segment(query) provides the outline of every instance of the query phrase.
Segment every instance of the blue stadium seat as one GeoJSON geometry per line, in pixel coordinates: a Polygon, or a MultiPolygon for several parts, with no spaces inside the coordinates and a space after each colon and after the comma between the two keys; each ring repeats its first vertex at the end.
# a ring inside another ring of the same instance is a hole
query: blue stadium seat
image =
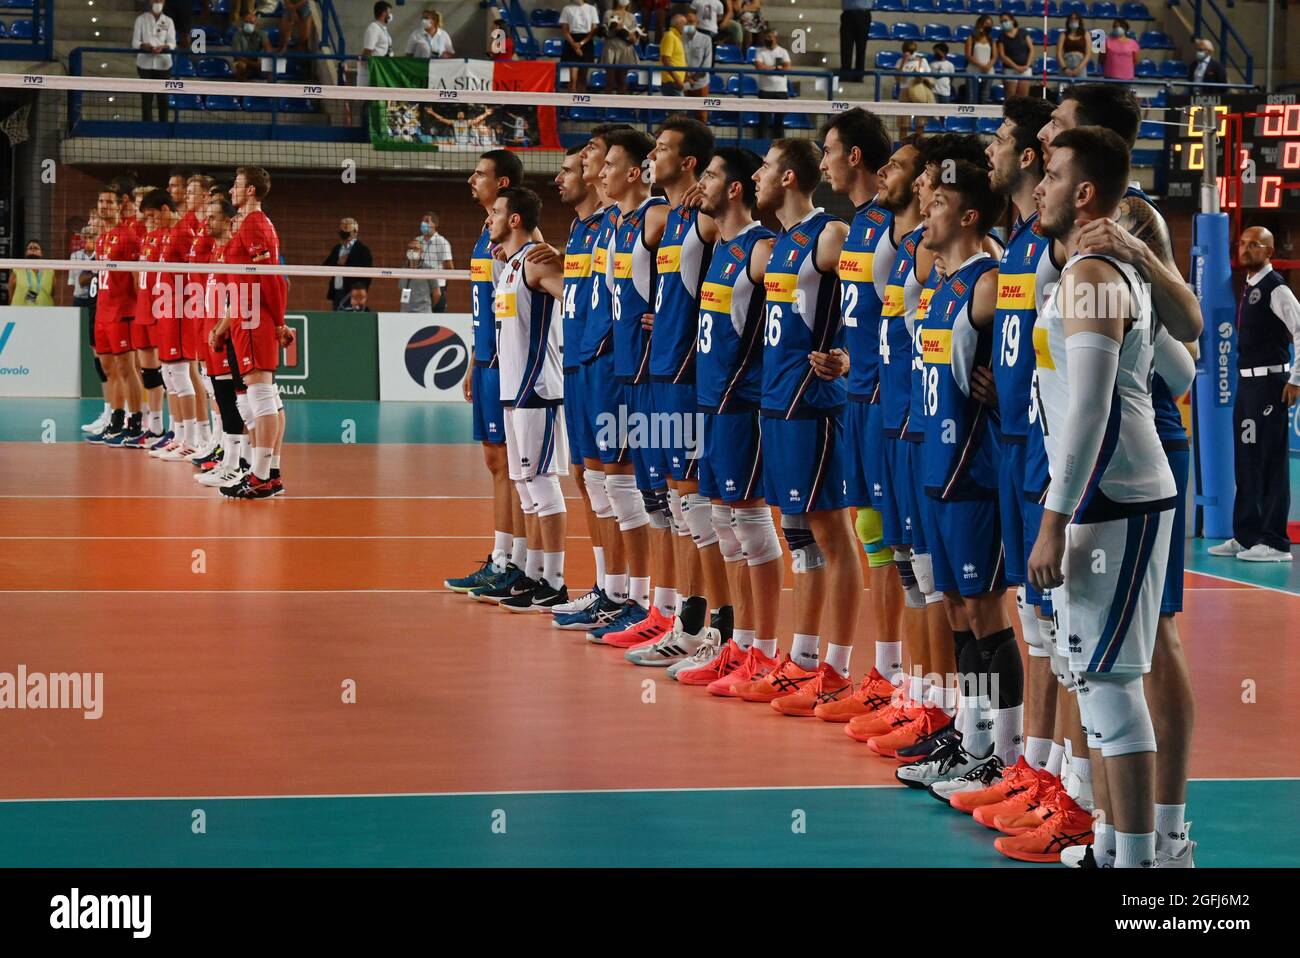
{"type": "Polygon", "coordinates": [[[244,111],[263,112],[272,112],[273,108],[273,98],[263,97],[246,96],[242,98],[242,107],[244,111]]]}
{"type": "Polygon", "coordinates": [[[929,133],[939,133],[944,131],[943,122],[938,117],[932,117],[926,120],[924,127],[924,132],[929,133]]]}
{"type": "Polygon", "coordinates": [[[1144,20],[1153,20],[1154,18],[1150,11],[1144,3],[1131,1],[1123,3],[1120,9],[1120,14],[1124,19],[1141,21],[1144,20]]]}
{"type": "Polygon", "coordinates": [[[279,112],[304,113],[313,112],[314,108],[312,102],[309,100],[298,98],[280,98],[278,104],[279,112]]]}
{"type": "Polygon", "coordinates": [[[967,60],[965,55],[961,53],[950,53],[947,58],[953,65],[955,72],[964,72],[967,67],[967,60]]]}
{"type": "Polygon", "coordinates": [[[1138,134],[1139,139],[1164,139],[1165,128],[1161,123],[1155,122],[1141,122],[1138,134]]]}
{"type": "Polygon", "coordinates": [[[970,12],[975,15],[986,14],[996,14],[998,5],[996,0],[970,0],[970,12]]]}
{"type": "Polygon", "coordinates": [[[1032,40],[1036,47],[1041,48],[1044,44],[1045,38],[1041,27],[1032,26],[1028,26],[1023,28],[1027,36],[1032,40]]]}
{"type": "Polygon", "coordinates": [[[714,50],[714,61],[715,65],[721,65],[738,64],[742,62],[742,54],[739,46],[734,44],[727,44],[723,43],[716,46],[714,50]]]}
{"type": "Polygon", "coordinates": [[[875,11],[880,12],[902,12],[904,8],[903,0],[877,0],[874,6],[875,11]]]}
{"type": "Polygon", "coordinates": [[[13,20],[9,25],[9,37],[13,39],[30,40],[34,38],[35,33],[32,20],[28,19],[13,20]]]}
{"type": "Polygon", "coordinates": [[[659,63],[660,59],[660,46],[656,43],[649,43],[644,45],[641,55],[641,62],[659,63]]]}
{"type": "Polygon", "coordinates": [[[905,40],[910,39],[918,41],[922,39],[922,33],[920,27],[916,24],[911,22],[901,21],[893,24],[891,28],[891,38],[895,40],[905,40]]]}
{"type": "Polygon", "coordinates": [[[642,111],[630,109],[617,109],[609,109],[605,111],[605,116],[608,122],[623,123],[633,124],[643,122],[642,111]]]}
{"type": "Polygon", "coordinates": [[[907,12],[916,13],[932,13],[937,12],[937,4],[936,0],[907,0],[906,5],[907,12]]]}
{"type": "Polygon", "coordinates": [[[558,38],[547,39],[543,43],[542,54],[544,57],[561,59],[564,51],[564,42],[558,38]]]}
{"type": "Polygon", "coordinates": [[[1087,14],[1087,5],[1085,0],[1062,0],[1061,5],[1061,16],[1065,17],[1072,13],[1084,18],[1087,14]]]}
{"type": "Polygon", "coordinates": [[[744,126],[749,127],[758,127],[760,120],[759,114],[755,112],[745,112],[741,114],[741,121],[744,126]]]}
{"type": "Polygon", "coordinates": [[[727,94],[731,96],[739,96],[741,92],[741,79],[739,75],[734,74],[727,77],[727,94]]]}
{"type": "Polygon", "coordinates": [[[1005,88],[1002,84],[998,84],[991,87],[989,93],[991,102],[1000,104],[1005,101],[1006,93],[1005,88]]]}
{"type": "Polygon", "coordinates": [[[709,83],[709,93],[714,96],[720,96],[726,94],[726,83],[724,78],[720,75],[715,73],[710,76],[709,83]]]}
{"type": "Polygon", "coordinates": [[[969,116],[949,116],[944,118],[943,123],[943,129],[945,132],[969,134],[977,132],[976,118],[969,116]]]}
{"type": "Polygon", "coordinates": [[[1185,79],[1188,74],[1188,66],[1181,61],[1176,59],[1166,59],[1161,66],[1161,73],[1163,77],[1174,79],[1185,79]]]}
{"type": "Polygon", "coordinates": [[[240,97],[208,94],[205,98],[206,109],[211,110],[231,110],[236,111],[241,109],[240,97]]]}
{"type": "Polygon", "coordinates": [[[893,50],[883,50],[877,52],[875,56],[875,68],[883,70],[892,70],[897,69],[901,58],[901,52],[893,50]]]}
{"type": "Polygon", "coordinates": [[[1147,101],[1147,105],[1154,108],[1165,108],[1167,105],[1167,91],[1162,88],[1152,97],[1147,101]]]}
{"type": "Polygon", "coordinates": [[[206,58],[198,61],[196,68],[198,77],[207,79],[226,78],[234,75],[229,61],[222,59],[206,58]]]}
{"type": "Polygon", "coordinates": [[[784,127],[787,129],[795,129],[808,130],[813,129],[814,124],[811,117],[807,112],[795,111],[786,115],[784,121],[784,127]]]}
{"type": "Polygon", "coordinates": [[[1017,17],[1026,16],[1030,12],[1026,0],[1001,0],[999,6],[1000,12],[1011,14],[1017,17]]]}
{"type": "Polygon", "coordinates": [[[1160,76],[1160,66],[1155,61],[1149,58],[1144,58],[1137,63],[1135,67],[1135,75],[1139,78],[1155,78],[1160,76]]]}
{"type": "Polygon", "coordinates": [[[954,31],[954,39],[959,42],[963,43],[973,32],[973,26],[970,24],[959,24],[954,31]]]}
{"type": "Polygon", "coordinates": [[[178,110],[200,110],[204,109],[203,98],[197,95],[183,94],[173,94],[168,96],[168,103],[171,108],[178,110]]]}
{"type": "Polygon", "coordinates": [[[1101,76],[1102,70],[1095,57],[1088,62],[1086,71],[1088,76],[1101,76]]]}
{"type": "Polygon", "coordinates": [[[207,24],[202,27],[208,45],[219,46],[228,44],[227,36],[228,30],[211,24],[207,24]]]}
{"type": "Polygon", "coordinates": [[[740,88],[742,96],[757,96],[759,91],[757,78],[750,75],[741,75],[740,80],[740,88]]]}
{"type": "Polygon", "coordinates": [[[594,69],[588,72],[586,84],[589,89],[595,91],[604,90],[607,86],[607,71],[602,69],[594,69]]]}
{"type": "Polygon", "coordinates": [[[979,134],[992,135],[996,133],[1000,126],[1002,121],[1000,117],[982,117],[977,118],[976,129],[979,134]]]}
{"type": "Polygon", "coordinates": [[[937,42],[941,41],[948,42],[953,40],[952,33],[950,26],[946,24],[936,23],[927,23],[924,28],[924,39],[929,42],[937,42]]]}
{"type": "MultiPolygon", "coordinates": [[[[1060,73],[1060,61],[1054,56],[1046,56],[1046,73],[1053,75],[1060,73]]],[[[1034,72],[1041,74],[1044,66],[1042,56],[1034,58],[1034,72]]]]}
{"type": "Polygon", "coordinates": [[[869,28],[869,40],[889,40],[889,27],[883,20],[873,19],[869,28]]]}
{"type": "MultiPolygon", "coordinates": [[[[212,0],[211,7],[213,13],[230,14],[231,0],[212,0]]],[[[195,12],[201,12],[199,8],[201,5],[195,4],[196,9],[195,12]]]]}
{"type": "Polygon", "coordinates": [[[534,9],[531,14],[530,21],[532,26],[537,27],[559,27],[560,14],[558,10],[542,9],[534,9]]]}
{"type": "Polygon", "coordinates": [[[1053,47],[1057,46],[1060,36],[1064,32],[1062,27],[1051,27],[1046,36],[1047,45],[1053,47]]]}
{"type": "Polygon", "coordinates": [[[750,46],[745,51],[745,62],[750,65],[756,65],[756,58],[758,50],[756,47],[750,46]]]}
{"type": "Polygon", "coordinates": [[[1139,44],[1142,49],[1169,50],[1174,50],[1174,45],[1166,33],[1162,31],[1152,30],[1148,30],[1142,34],[1139,40],[1139,44]]]}
{"type": "Polygon", "coordinates": [[[1118,7],[1116,3],[1111,0],[1094,0],[1090,7],[1089,14],[1090,18],[1102,20],[1112,20],[1119,16],[1118,7]]]}
{"type": "Polygon", "coordinates": [[[184,55],[175,55],[173,58],[173,75],[178,78],[187,78],[196,76],[195,68],[189,57],[184,55]]]}
{"type": "Polygon", "coordinates": [[[0,39],[7,38],[8,34],[7,32],[7,28],[4,22],[0,20],[0,39]]]}
{"type": "Polygon", "coordinates": [[[966,12],[966,0],[939,0],[938,8],[941,13],[950,14],[961,14],[966,12]]]}
{"type": "MultiPolygon", "coordinates": [[[[272,27],[265,30],[265,34],[273,49],[279,50],[281,38],[281,30],[277,27],[272,27]]],[[[232,39],[227,39],[226,44],[232,43],[232,39]]]]}
{"type": "MultiPolygon", "coordinates": [[[[1048,18],[1056,18],[1060,16],[1060,5],[1058,0],[1050,0],[1048,7],[1048,18]]],[[[1034,8],[1034,12],[1041,13],[1041,4],[1036,4],[1034,8]]]]}

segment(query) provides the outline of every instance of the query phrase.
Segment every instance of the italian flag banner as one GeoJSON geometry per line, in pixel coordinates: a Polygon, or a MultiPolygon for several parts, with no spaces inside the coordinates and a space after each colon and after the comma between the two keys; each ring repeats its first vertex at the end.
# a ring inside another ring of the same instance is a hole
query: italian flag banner
{"type": "MultiPolygon", "coordinates": [[[[512,149],[559,148],[554,107],[475,105],[464,100],[428,103],[390,100],[370,103],[370,138],[375,149],[424,151],[461,150],[477,152],[504,147],[512,149]]],[[[488,60],[457,60],[386,57],[368,60],[370,84],[377,87],[445,89],[461,92],[486,91],[554,92],[555,65],[543,62],[500,62],[488,60]]]]}

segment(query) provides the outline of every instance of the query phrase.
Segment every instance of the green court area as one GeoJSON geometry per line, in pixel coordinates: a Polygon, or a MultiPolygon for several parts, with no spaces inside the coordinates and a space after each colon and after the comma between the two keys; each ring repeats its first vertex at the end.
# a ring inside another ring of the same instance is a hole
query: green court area
{"type": "MultiPolygon", "coordinates": [[[[399,796],[18,801],[0,802],[0,867],[302,866],[599,866],[620,867],[701,866],[806,867],[1054,867],[1013,862],[992,849],[995,834],[917,790],[886,788],[850,788],[511,793],[399,796]],[[205,833],[195,833],[196,810],[202,810],[205,833]]],[[[1300,825],[1293,811],[1300,803],[1300,780],[1216,780],[1191,782],[1189,802],[1199,867],[1295,867],[1300,864],[1300,825]]]]}

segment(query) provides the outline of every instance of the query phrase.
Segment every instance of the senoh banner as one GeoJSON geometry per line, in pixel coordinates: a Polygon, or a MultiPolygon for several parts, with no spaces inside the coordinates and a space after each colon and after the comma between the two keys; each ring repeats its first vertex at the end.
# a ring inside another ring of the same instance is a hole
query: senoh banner
{"type": "Polygon", "coordinates": [[[77,308],[42,307],[0,307],[0,397],[77,397],[80,393],[79,352],[82,326],[81,310],[77,308]]]}
{"type": "Polygon", "coordinates": [[[437,314],[381,313],[378,318],[379,370],[379,392],[381,401],[463,402],[463,383],[471,362],[472,318],[469,314],[437,314]]]}

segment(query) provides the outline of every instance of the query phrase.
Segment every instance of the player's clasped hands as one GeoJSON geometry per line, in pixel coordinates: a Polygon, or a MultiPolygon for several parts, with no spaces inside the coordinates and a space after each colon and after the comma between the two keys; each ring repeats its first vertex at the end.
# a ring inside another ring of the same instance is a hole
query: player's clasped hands
{"type": "Polygon", "coordinates": [[[850,366],[849,354],[844,350],[836,347],[828,352],[811,352],[808,357],[815,374],[823,380],[833,380],[847,374],[850,366]]]}

